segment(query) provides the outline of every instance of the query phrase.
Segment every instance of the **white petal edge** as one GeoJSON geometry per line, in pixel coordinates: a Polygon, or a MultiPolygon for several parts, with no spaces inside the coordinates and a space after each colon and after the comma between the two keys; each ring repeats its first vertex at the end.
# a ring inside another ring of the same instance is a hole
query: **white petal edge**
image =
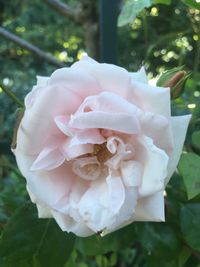
{"type": "Polygon", "coordinates": [[[136,207],[134,217],[134,221],[165,221],[164,204],[164,192],[162,191],[158,192],[157,193],[145,198],[142,198],[138,199],[138,203],[136,207]]]}
{"type": "Polygon", "coordinates": [[[82,222],[76,222],[74,219],[67,215],[56,211],[52,211],[52,214],[57,223],[63,231],[72,232],[78,236],[82,237],[86,237],[94,234],[95,233],[82,222]]]}
{"type": "Polygon", "coordinates": [[[166,179],[165,180],[165,185],[168,183],[171,177],[174,172],[179,161],[183,146],[187,130],[191,117],[191,115],[183,115],[185,116],[180,116],[172,117],[171,120],[172,130],[174,141],[174,149],[172,154],[169,159],[168,166],[168,174],[166,179]]]}
{"type": "Polygon", "coordinates": [[[147,84],[148,82],[147,76],[146,73],[144,66],[142,66],[139,71],[131,73],[130,74],[132,79],[135,81],[141,82],[147,84]]]}
{"type": "Polygon", "coordinates": [[[152,139],[149,138],[144,136],[145,137],[139,138],[139,143],[143,146],[144,150],[141,156],[141,162],[144,161],[142,183],[140,187],[139,188],[139,194],[141,197],[145,197],[153,194],[164,189],[164,180],[167,176],[167,166],[169,158],[165,152],[154,145],[152,139]]]}
{"type": "Polygon", "coordinates": [[[43,206],[37,203],[36,205],[37,207],[38,213],[38,217],[41,218],[52,218],[53,216],[52,217],[51,210],[47,207],[43,206]]]}

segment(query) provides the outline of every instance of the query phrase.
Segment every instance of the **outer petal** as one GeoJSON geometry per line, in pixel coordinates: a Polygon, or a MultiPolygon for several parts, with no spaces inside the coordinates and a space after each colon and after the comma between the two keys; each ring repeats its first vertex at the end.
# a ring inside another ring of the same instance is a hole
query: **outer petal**
{"type": "Polygon", "coordinates": [[[77,222],[72,218],[68,215],[63,214],[59,212],[53,211],[52,210],[52,214],[58,224],[63,231],[72,232],[78,236],[82,237],[86,237],[91,235],[95,233],[90,229],[82,222],[77,222]]]}
{"type": "Polygon", "coordinates": [[[115,218],[112,212],[109,207],[110,203],[109,200],[109,193],[107,184],[105,178],[92,182],[90,187],[83,196],[80,201],[79,206],[79,212],[87,226],[93,230],[94,232],[98,232],[102,230],[113,223],[114,223],[115,218]]]}
{"type": "Polygon", "coordinates": [[[94,77],[99,84],[102,90],[107,91],[111,91],[116,93],[120,95],[123,95],[123,91],[128,85],[130,81],[130,77],[128,72],[123,68],[119,67],[115,65],[102,63],[101,64],[89,59],[88,57],[84,57],[84,58],[72,65],[72,69],[76,70],[84,70],[94,77]]]}
{"type": "Polygon", "coordinates": [[[28,186],[36,198],[38,203],[43,203],[43,205],[50,207],[53,209],[64,209],[68,200],[70,191],[72,187],[73,183],[75,179],[75,174],[72,172],[70,164],[64,164],[58,168],[51,171],[31,172],[26,177],[28,186]]]}
{"type": "Polygon", "coordinates": [[[147,76],[145,70],[145,69],[143,66],[138,72],[130,73],[131,77],[133,81],[141,82],[147,84],[148,82],[147,76]]]}
{"type": "Polygon", "coordinates": [[[179,160],[184,142],[187,130],[191,117],[191,115],[184,115],[186,116],[182,116],[172,117],[171,120],[173,135],[175,141],[174,144],[174,149],[172,154],[169,159],[168,168],[168,175],[166,179],[165,180],[165,185],[167,184],[172,175],[175,170],[179,160]]]}
{"type": "Polygon", "coordinates": [[[174,141],[172,133],[171,125],[170,120],[163,116],[149,112],[144,112],[140,117],[140,121],[143,134],[151,138],[156,146],[162,149],[170,156],[174,147],[174,141]]]}
{"type": "Polygon", "coordinates": [[[163,221],[165,220],[164,207],[164,193],[165,192],[161,191],[148,197],[138,199],[138,204],[137,204],[134,216],[134,221],[163,221]]]}
{"type": "Polygon", "coordinates": [[[49,208],[44,206],[37,203],[36,205],[37,207],[38,213],[38,217],[41,218],[52,218],[52,214],[50,209],[49,208]]]}
{"type": "Polygon", "coordinates": [[[79,210],[81,215],[88,226],[96,232],[101,231],[115,222],[115,216],[123,204],[125,195],[124,192],[124,188],[122,183],[119,177],[112,176],[108,176],[105,182],[105,178],[92,182],[91,186],[86,192],[83,196],[80,202],[79,206],[79,210]]]}
{"type": "Polygon", "coordinates": [[[142,146],[138,147],[138,151],[136,151],[136,156],[138,153],[138,158],[137,160],[142,163],[143,163],[143,174],[142,183],[140,187],[139,188],[139,195],[143,197],[151,195],[155,193],[164,189],[164,179],[165,179],[167,175],[167,171],[168,157],[166,153],[155,146],[150,138],[146,137],[143,137],[139,139],[139,141],[142,146]]]}
{"type": "Polygon", "coordinates": [[[49,87],[42,91],[39,97],[35,101],[33,106],[25,112],[24,116],[19,127],[17,137],[17,146],[27,154],[32,155],[39,153],[43,148],[48,137],[49,136],[55,135],[60,132],[56,125],[54,121],[54,117],[64,114],[69,114],[74,113],[77,108],[80,104],[82,100],[76,95],[70,91],[62,87],[49,87]]]}
{"type": "MultiPolygon", "coordinates": [[[[98,83],[93,76],[89,74],[86,70],[82,69],[64,68],[63,68],[56,70],[51,76],[49,82],[50,85],[60,85],[78,95],[83,99],[89,95],[95,95],[99,93],[100,91],[100,87],[98,83]]],[[[72,100],[70,99],[69,98],[67,103],[68,103],[72,100]]]]}
{"type": "Polygon", "coordinates": [[[137,189],[134,187],[130,187],[126,188],[125,186],[125,199],[123,204],[118,214],[117,214],[115,218],[115,222],[110,226],[109,226],[102,232],[101,236],[107,235],[107,234],[117,230],[133,222],[134,214],[137,202],[138,192],[137,194],[137,189]]]}
{"type": "Polygon", "coordinates": [[[165,116],[165,117],[169,118],[171,113],[170,100],[170,92],[169,88],[165,88],[152,86],[139,82],[137,82],[132,79],[131,85],[132,91],[132,101],[136,103],[139,107],[145,111],[151,112],[154,113],[165,116]]]}

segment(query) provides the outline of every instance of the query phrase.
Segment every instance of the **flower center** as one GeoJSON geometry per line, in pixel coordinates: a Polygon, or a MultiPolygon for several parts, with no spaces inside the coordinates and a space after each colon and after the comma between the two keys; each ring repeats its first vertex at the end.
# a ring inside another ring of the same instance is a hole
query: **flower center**
{"type": "Polygon", "coordinates": [[[93,153],[91,153],[92,156],[96,156],[97,159],[99,163],[103,163],[105,162],[113,156],[113,154],[108,150],[106,144],[107,144],[106,142],[102,144],[96,144],[94,145],[94,149],[93,153]]]}

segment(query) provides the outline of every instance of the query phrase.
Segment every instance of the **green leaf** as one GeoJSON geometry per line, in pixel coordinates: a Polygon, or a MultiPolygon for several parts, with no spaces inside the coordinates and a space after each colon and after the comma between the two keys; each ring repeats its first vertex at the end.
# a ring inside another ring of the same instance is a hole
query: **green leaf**
{"type": "Polygon", "coordinates": [[[197,9],[200,10],[200,3],[198,3],[194,0],[182,0],[182,2],[191,8],[197,9]]]}
{"type": "Polygon", "coordinates": [[[179,256],[179,263],[178,267],[183,267],[184,265],[187,261],[191,255],[191,251],[186,247],[183,247],[183,248],[180,253],[179,256]]]}
{"type": "Polygon", "coordinates": [[[199,236],[200,230],[200,207],[199,203],[193,203],[191,204],[185,204],[185,205],[181,207],[180,219],[181,229],[184,238],[190,247],[199,252],[200,252],[200,240],[199,236]]]}
{"type": "Polygon", "coordinates": [[[101,266],[106,267],[108,266],[108,260],[106,256],[102,255],[97,255],[96,258],[96,262],[98,267],[103,267],[101,266]]]}
{"type": "Polygon", "coordinates": [[[152,5],[152,1],[150,0],[127,0],[124,5],[118,19],[118,25],[119,27],[124,26],[129,23],[133,22],[133,21],[136,17],[143,9],[151,6],[152,5]]]}
{"type": "Polygon", "coordinates": [[[135,226],[136,225],[132,224],[124,228],[113,233],[107,235],[103,237],[96,235],[90,237],[84,238],[77,238],[76,243],[76,245],[78,249],[83,255],[87,255],[91,256],[95,255],[100,254],[100,255],[105,253],[119,251],[124,248],[130,246],[133,242],[134,244],[135,230],[135,226]]]}
{"type": "Polygon", "coordinates": [[[170,5],[171,4],[171,0],[153,0],[153,4],[161,4],[170,5]]]}
{"type": "Polygon", "coordinates": [[[38,219],[36,209],[34,205],[30,203],[27,203],[14,214],[5,228],[0,241],[0,267],[3,264],[8,267],[47,267],[63,267],[72,251],[75,239],[73,235],[62,232],[53,219],[38,219]]]}
{"type": "Polygon", "coordinates": [[[200,131],[197,131],[193,133],[192,136],[192,141],[196,147],[200,149],[200,131]]]}
{"type": "Polygon", "coordinates": [[[151,257],[153,262],[153,260],[157,261],[159,258],[163,260],[167,260],[167,262],[174,259],[175,255],[176,256],[180,249],[180,242],[177,236],[177,234],[175,230],[164,223],[165,224],[159,223],[160,224],[150,223],[142,223],[144,224],[137,223],[138,227],[137,232],[139,238],[139,242],[141,242],[143,248],[145,248],[148,253],[151,257]]]}
{"type": "Polygon", "coordinates": [[[186,153],[188,154],[183,154],[179,163],[178,168],[180,172],[183,177],[184,183],[186,187],[188,198],[189,199],[191,199],[198,195],[200,192],[200,157],[195,154],[191,153],[186,153]]]}

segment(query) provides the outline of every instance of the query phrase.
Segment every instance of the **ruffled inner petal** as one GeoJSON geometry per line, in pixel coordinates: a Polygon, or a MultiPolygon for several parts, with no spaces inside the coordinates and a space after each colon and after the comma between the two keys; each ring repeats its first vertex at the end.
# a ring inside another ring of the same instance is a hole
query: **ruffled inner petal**
{"type": "Polygon", "coordinates": [[[109,175],[105,180],[105,178],[96,180],[97,181],[92,182],[90,187],[83,196],[79,204],[79,210],[81,215],[83,219],[90,228],[96,232],[101,231],[108,226],[113,224],[115,220],[115,216],[119,211],[124,202],[125,195],[123,183],[121,182],[121,178],[118,176],[113,176],[109,175]]]}
{"type": "Polygon", "coordinates": [[[113,112],[121,112],[126,113],[130,115],[135,114],[140,114],[141,111],[137,106],[123,98],[118,95],[111,92],[103,92],[98,95],[92,96],[87,97],[80,106],[75,115],[84,112],[88,110],[96,111],[113,112]]]}
{"type": "Polygon", "coordinates": [[[77,157],[79,157],[86,154],[94,152],[93,151],[93,144],[82,144],[71,146],[70,143],[70,139],[68,138],[64,143],[63,141],[62,147],[61,149],[63,154],[68,161],[77,157]]]}
{"type": "Polygon", "coordinates": [[[73,134],[73,130],[68,127],[68,124],[70,120],[70,116],[56,116],[54,119],[54,121],[57,126],[61,132],[68,136],[72,136],[73,134]]]}
{"type": "Polygon", "coordinates": [[[142,182],[142,177],[143,173],[142,164],[138,162],[133,160],[128,160],[130,161],[122,161],[120,166],[122,178],[125,185],[126,186],[128,187],[133,186],[138,187],[142,182]]]}
{"type": "Polygon", "coordinates": [[[79,130],[74,133],[74,135],[70,140],[69,147],[76,146],[76,145],[91,144],[101,144],[105,142],[106,140],[100,133],[99,129],[82,129],[84,130],[79,130]]]}
{"type": "Polygon", "coordinates": [[[137,204],[138,194],[137,189],[134,187],[125,187],[125,197],[124,202],[120,209],[118,213],[115,217],[115,221],[112,225],[108,225],[106,229],[102,232],[101,236],[103,236],[107,234],[117,230],[129,224],[133,221],[135,209],[137,204]]]}
{"type": "Polygon", "coordinates": [[[100,163],[98,162],[96,157],[89,157],[85,158],[82,158],[74,160],[72,165],[72,169],[76,175],[77,174],[80,177],[86,180],[94,180],[98,178],[100,176],[101,172],[100,163]]]}
{"type": "Polygon", "coordinates": [[[63,164],[63,163],[65,160],[65,158],[61,152],[57,147],[45,147],[40,153],[36,159],[33,163],[30,170],[32,171],[45,170],[51,170],[56,168],[63,164]]]}
{"type": "Polygon", "coordinates": [[[81,129],[96,128],[105,129],[103,128],[130,134],[136,134],[140,132],[140,125],[137,117],[133,114],[134,115],[130,115],[123,113],[110,113],[99,111],[95,111],[91,112],[88,112],[79,114],[72,116],[72,117],[69,123],[70,127],[81,129]]]}

